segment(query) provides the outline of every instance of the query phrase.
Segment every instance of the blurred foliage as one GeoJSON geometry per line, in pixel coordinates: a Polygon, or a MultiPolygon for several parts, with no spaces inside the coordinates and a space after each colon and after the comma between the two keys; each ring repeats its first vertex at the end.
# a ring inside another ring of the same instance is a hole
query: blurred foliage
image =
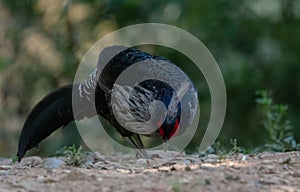
{"type": "Polygon", "coordinates": [[[268,133],[268,138],[265,145],[262,150],[269,150],[273,151],[282,152],[296,150],[300,150],[300,144],[295,140],[293,132],[293,127],[290,121],[285,119],[287,112],[288,106],[281,104],[274,104],[273,100],[270,93],[265,90],[257,91],[258,98],[256,100],[261,117],[261,123],[262,125],[268,133]]]}
{"type": "MultiPolygon", "coordinates": [[[[98,39],[115,30],[132,24],[150,22],[171,24],[190,32],[202,41],[215,57],[222,71],[226,85],[228,101],[226,118],[218,140],[227,141],[233,138],[237,138],[241,147],[252,148],[263,144],[268,136],[268,131],[260,128],[260,114],[256,113],[255,96],[255,91],[263,89],[272,90],[274,99],[289,106],[289,118],[294,126],[293,132],[296,140],[300,138],[299,122],[300,105],[298,101],[300,97],[300,64],[300,1],[292,0],[241,0],[237,1],[219,0],[210,0],[198,1],[194,0],[150,1],[130,0],[126,1],[116,0],[26,0],[22,1],[0,0],[0,155],[11,155],[16,153],[17,147],[17,140],[26,116],[32,107],[46,94],[53,89],[68,82],[72,82],[76,69],[85,53],[98,39]]],[[[210,116],[210,94],[206,83],[200,72],[186,57],[170,49],[153,46],[148,52],[166,57],[178,64],[194,81],[198,89],[201,109],[201,116],[199,130],[187,150],[192,152],[197,149],[200,143],[199,139],[204,132],[210,116]]],[[[39,154],[52,154],[61,146],[73,144],[80,145],[82,142],[73,124],[57,132],[41,144],[39,154]]]]}

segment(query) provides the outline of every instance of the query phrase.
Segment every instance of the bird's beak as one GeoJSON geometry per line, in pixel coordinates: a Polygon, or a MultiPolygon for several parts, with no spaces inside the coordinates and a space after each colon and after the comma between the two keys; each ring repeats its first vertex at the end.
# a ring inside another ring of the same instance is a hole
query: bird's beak
{"type": "Polygon", "coordinates": [[[169,146],[169,140],[164,140],[163,143],[163,148],[164,152],[166,152],[169,146]]]}

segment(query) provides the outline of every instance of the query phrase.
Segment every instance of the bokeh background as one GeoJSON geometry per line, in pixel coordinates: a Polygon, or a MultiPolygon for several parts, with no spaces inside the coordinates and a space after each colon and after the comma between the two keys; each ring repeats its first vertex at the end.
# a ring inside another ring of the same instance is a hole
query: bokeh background
{"type": "MultiPolygon", "coordinates": [[[[222,0],[211,0],[199,1],[195,0],[151,1],[127,0],[29,0],[20,1],[0,0],[0,155],[9,157],[15,155],[17,150],[17,140],[26,116],[34,105],[46,94],[53,89],[68,82],[72,82],[78,65],[86,51],[99,39],[110,32],[129,25],[148,22],[163,23],[173,25],[188,31],[201,40],[213,54],[221,69],[225,80],[228,99],[227,112],[225,122],[218,139],[227,143],[230,139],[237,139],[240,146],[247,148],[254,148],[264,143],[267,134],[260,124],[260,119],[255,101],[255,91],[263,89],[272,91],[274,100],[279,103],[289,104],[288,117],[291,121],[295,138],[299,141],[300,135],[299,125],[300,103],[300,33],[300,1],[294,0],[240,0],[236,1],[222,0]]],[[[207,124],[210,113],[210,94],[204,79],[199,71],[183,56],[173,50],[154,46],[144,48],[150,53],[165,56],[180,66],[192,78],[199,92],[201,115],[199,130],[187,150],[195,151],[200,144],[199,138],[207,124]]],[[[82,144],[74,123],[63,129],[58,131],[41,144],[39,151],[30,152],[33,154],[51,155],[62,146],[73,144],[82,144]]]]}

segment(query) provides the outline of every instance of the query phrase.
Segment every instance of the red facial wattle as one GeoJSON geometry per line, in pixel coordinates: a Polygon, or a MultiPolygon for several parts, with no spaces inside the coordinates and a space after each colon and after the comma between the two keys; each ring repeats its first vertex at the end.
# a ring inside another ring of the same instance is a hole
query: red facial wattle
{"type": "Polygon", "coordinates": [[[162,127],[159,127],[159,133],[163,139],[165,137],[165,133],[162,127]]]}
{"type": "Polygon", "coordinates": [[[172,130],[169,135],[166,136],[165,134],[166,134],[163,128],[162,127],[161,125],[159,128],[159,133],[162,138],[168,137],[166,138],[169,139],[173,137],[177,132],[179,128],[179,120],[177,117],[174,127],[173,126],[172,130]]]}
{"type": "Polygon", "coordinates": [[[165,133],[162,127],[162,119],[161,117],[158,123],[159,130],[159,134],[160,134],[163,139],[165,135],[165,133]]]}
{"type": "Polygon", "coordinates": [[[177,131],[179,128],[179,119],[177,118],[174,126],[171,132],[168,137],[169,137],[169,139],[174,136],[177,132],[177,131]]]}

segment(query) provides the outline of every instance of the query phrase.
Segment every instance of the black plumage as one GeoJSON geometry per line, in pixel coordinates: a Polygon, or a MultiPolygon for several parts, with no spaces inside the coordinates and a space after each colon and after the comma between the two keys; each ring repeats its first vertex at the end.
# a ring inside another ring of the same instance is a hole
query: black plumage
{"type": "Polygon", "coordinates": [[[185,120],[186,124],[180,128],[188,126],[191,122],[194,116],[197,105],[197,94],[192,83],[183,71],[182,71],[168,60],[162,57],[152,55],[135,49],[118,46],[112,46],[104,49],[100,54],[97,67],[89,76],[85,81],[74,85],[70,84],[57,89],[52,92],[45,97],[32,109],[25,122],[20,136],[17,156],[19,161],[23,158],[27,150],[32,148],[56,130],[72,121],[99,115],[108,120],[116,129],[137,151],[142,157],[149,158],[148,154],[143,150],[144,146],[139,136],[141,134],[147,135],[160,134],[164,141],[169,140],[179,128],[179,124],[183,121],[181,115],[184,110],[188,113],[189,118],[185,120]],[[135,87],[119,86],[116,82],[121,73],[138,62],[146,62],[146,65],[139,64],[136,70],[137,74],[144,76],[146,79],[138,83],[135,87]],[[141,129],[140,123],[147,122],[153,115],[149,107],[150,103],[156,100],[161,101],[167,110],[166,114],[160,114],[160,109],[153,112],[159,114],[154,123],[141,129]],[[179,94],[167,83],[157,79],[146,78],[154,74],[159,78],[168,78],[171,83],[183,90],[179,94]],[[124,96],[130,93],[130,97],[127,100],[124,96]],[[128,106],[129,110],[124,112],[125,106],[128,106]],[[145,132],[138,132],[145,128],[145,132]],[[171,64],[169,68],[165,63],[171,64]]]}
{"type": "Polygon", "coordinates": [[[44,139],[52,133],[59,128],[68,124],[69,122],[74,120],[72,108],[72,100],[69,98],[72,98],[72,84],[69,84],[55,90],[48,95],[39,102],[32,110],[28,116],[23,127],[19,140],[19,144],[18,151],[17,155],[20,161],[23,156],[25,155],[26,151],[36,146],[40,141],[44,139]]]}

